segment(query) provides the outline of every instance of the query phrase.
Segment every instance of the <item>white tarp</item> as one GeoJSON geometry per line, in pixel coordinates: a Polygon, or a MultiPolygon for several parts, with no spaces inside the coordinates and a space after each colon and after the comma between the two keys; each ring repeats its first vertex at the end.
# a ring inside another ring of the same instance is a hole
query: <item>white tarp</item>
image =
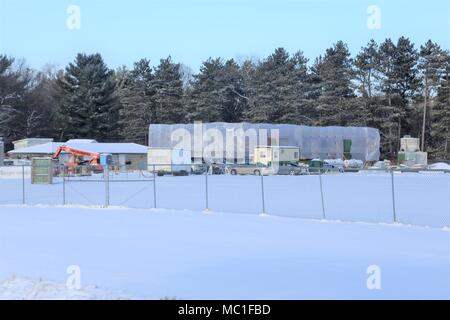
{"type": "MultiPolygon", "coordinates": [[[[313,127],[300,125],[280,124],[225,123],[221,122],[207,123],[195,124],[202,127],[203,139],[202,143],[195,143],[192,138],[191,144],[193,153],[199,148],[203,149],[208,145],[209,137],[207,133],[209,129],[216,129],[221,132],[224,138],[231,130],[235,133],[239,130],[247,131],[252,129],[258,131],[264,129],[268,131],[269,137],[269,141],[262,141],[259,137],[257,144],[263,146],[273,143],[271,130],[278,130],[279,134],[279,145],[290,146],[296,146],[300,148],[300,157],[303,159],[311,159],[315,158],[328,159],[334,159],[343,158],[344,147],[343,140],[348,139],[352,141],[351,152],[352,158],[364,161],[378,161],[380,156],[380,135],[378,129],[365,127],[339,127],[335,126],[327,127],[313,127]]],[[[149,146],[161,148],[176,148],[179,141],[174,140],[172,135],[176,130],[183,129],[190,133],[194,138],[194,124],[152,124],[149,128],[149,146]]],[[[253,149],[246,144],[246,157],[252,160],[253,149]]],[[[225,141],[223,144],[225,149],[225,141]]]]}

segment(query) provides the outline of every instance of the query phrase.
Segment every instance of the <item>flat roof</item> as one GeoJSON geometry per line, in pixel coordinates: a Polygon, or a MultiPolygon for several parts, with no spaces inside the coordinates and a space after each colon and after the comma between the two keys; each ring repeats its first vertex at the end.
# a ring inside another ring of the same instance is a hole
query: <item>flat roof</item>
{"type": "Polygon", "coordinates": [[[55,153],[59,146],[66,146],[90,152],[104,153],[119,154],[147,154],[148,148],[149,147],[133,143],[71,143],[53,142],[47,143],[13,150],[8,152],[10,154],[51,154],[55,153]]]}
{"type": "Polygon", "coordinates": [[[45,141],[49,142],[53,141],[53,138],[23,138],[25,139],[15,140],[17,141],[12,141],[13,144],[26,141],[45,141]]]}
{"type": "Polygon", "coordinates": [[[301,147],[295,146],[257,146],[254,148],[287,148],[298,149],[301,147]]]}

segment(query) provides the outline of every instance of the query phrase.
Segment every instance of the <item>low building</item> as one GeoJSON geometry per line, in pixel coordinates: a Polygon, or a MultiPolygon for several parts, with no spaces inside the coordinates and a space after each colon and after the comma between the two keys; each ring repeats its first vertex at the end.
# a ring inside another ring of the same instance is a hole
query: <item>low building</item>
{"type": "Polygon", "coordinates": [[[233,123],[216,122],[212,123],[170,124],[150,124],[149,129],[149,147],[156,148],[177,148],[190,149],[196,161],[206,156],[213,158],[215,162],[230,162],[240,163],[253,161],[255,147],[266,146],[294,146],[300,149],[299,159],[308,160],[317,158],[324,159],[356,159],[366,162],[378,161],[380,156],[380,133],[378,129],[366,127],[314,127],[289,124],[251,123],[233,123]]]}
{"type": "Polygon", "coordinates": [[[24,139],[23,139],[15,141],[12,142],[14,146],[14,150],[19,149],[30,147],[38,145],[45,144],[53,142],[53,139],[51,138],[26,138],[24,139]]]}
{"type": "Polygon", "coordinates": [[[62,142],[51,142],[12,150],[7,153],[12,159],[27,159],[31,160],[34,157],[51,157],[60,146],[66,146],[89,152],[102,153],[107,153],[112,155],[114,165],[121,166],[127,166],[128,169],[134,169],[145,170],[147,167],[147,156],[148,148],[149,147],[133,143],[98,143],[94,140],[90,140],[88,141],[83,139],[81,140],[70,140],[64,143],[62,142]]]}

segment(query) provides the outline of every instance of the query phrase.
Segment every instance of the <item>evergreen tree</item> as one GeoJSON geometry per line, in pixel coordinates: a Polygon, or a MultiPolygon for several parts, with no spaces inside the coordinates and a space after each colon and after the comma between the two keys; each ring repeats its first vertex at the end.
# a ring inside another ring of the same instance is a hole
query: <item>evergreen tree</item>
{"type": "Polygon", "coordinates": [[[308,59],[304,57],[303,53],[299,51],[290,58],[290,67],[284,97],[283,114],[279,120],[283,122],[295,124],[300,124],[315,125],[316,123],[315,116],[316,118],[316,100],[319,95],[318,86],[315,78],[308,71],[308,59]]]}
{"type": "Polygon", "coordinates": [[[194,77],[190,99],[190,104],[191,112],[189,116],[190,120],[213,121],[240,122],[247,102],[245,94],[244,82],[239,65],[232,59],[223,63],[221,59],[210,59],[204,62],[200,69],[200,73],[194,77]]]}
{"type": "Polygon", "coordinates": [[[354,105],[351,99],[355,97],[354,90],[352,86],[352,81],[354,77],[352,67],[352,62],[347,45],[340,41],[331,48],[327,49],[324,57],[319,57],[316,61],[312,71],[320,78],[321,94],[318,100],[318,108],[319,116],[318,123],[321,125],[347,125],[349,112],[355,112],[351,110],[354,105]]]}
{"type": "Polygon", "coordinates": [[[380,62],[379,49],[377,43],[372,39],[367,45],[366,47],[361,48],[360,52],[356,57],[354,61],[355,75],[357,83],[357,89],[360,95],[356,102],[360,107],[360,125],[367,126],[375,126],[379,127],[383,125],[384,119],[382,114],[377,114],[380,108],[379,89],[379,76],[377,68],[380,62]]]}
{"type": "Polygon", "coordinates": [[[431,130],[430,107],[429,109],[430,100],[436,93],[446,66],[444,62],[447,58],[443,50],[436,44],[429,40],[425,45],[421,46],[419,55],[420,57],[418,67],[420,71],[422,79],[422,84],[423,92],[421,101],[423,106],[422,119],[422,124],[420,133],[422,150],[425,151],[427,145],[431,143],[431,130]]]}
{"type": "Polygon", "coordinates": [[[70,64],[58,78],[56,84],[56,92],[55,97],[59,104],[63,123],[62,134],[63,138],[93,138],[102,141],[116,141],[118,137],[118,123],[119,105],[115,90],[116,86],[114,80],[113,71],[109,70],[102,58],[99,54],[88,55],[84,54],[78,54],[74,62],[70,64]]]}
{"type": "Polygon", "coordinates": [[[153,97],[155,105],[155,116],[152,123],[180,123],[185,121],[186,117],[186,111],[183,107],[183,82],[180,68],[180,64],[173,63],[171,57],[165,59],[161,59],[159,64],[154,73],[154,77],[152,81],[152,89],[155,92],[153,97]]]}
{"type": "Polygon", "coordinates": [[[121,104],[120,117],[120,122],[121,126],[120,133],[121,137],[126,141],[144,144],[148,144],[148,127],[156,118],[154,97],[155,93],[153,86],[154,76],[150,61],[146,59],[142,59],[134,64],[134,68],[131,72],[123,68],[117,72],[117,89],[121,104]]]}
{"type": "Polygon", "coordinates": [[[247,84],[247,92],[249,104],[245,115],[248,120],[255,122],[281,122],[287,107],[288,95],[290,94],[289,89],[292,88],[291,81],[292,62],[286,50],[282,48],[278,48],[275,52],[264,61],[257,65],[252,77],[249,80],[247,84]]]}
{"type": "Polygon", "coordinates": [[[380,76],[380,89],[383,94],[382,103],[378,108],[377,113],[380,114],[379,120],[384,121],[384,125],[381,125],[384,144],[384,150],[386,155],[393,158],[400,147],[400,139],[402,135],[411,133],[411,124],[410,119],[411,107],[411,101],[417,89],[418,84],[417,69],[417,52],[412,43],[407,38],[401,37],[395,45],[391,39],[386,39],[380,46],[379,53],[380,61],[377,69],[380,76]]]}
{"type": "Polygon", "coordinates": [[[196,75],[194,75],[192,83],[192,90],[189,97],[189,106],[190,108],[189,121],[198,121],[211,122],[222,121],[222,97],[220,93],[225,84],[221,81],[224,65],[220,58],[214,59],[210,58],[204,62],[200,68],[200,72],[196,75]]]}
{"type": "Polygon", "coordinates": [[[441,60],[443,64],[443,71],[439,80],[439,85],[437,91],[437,102],[432,114],[433,123],[432,124],[433,154],[436,158],[443,159],[450,159],[450,83],[450,52],[446,51],[444,54],[445,59],[441,60]]]}

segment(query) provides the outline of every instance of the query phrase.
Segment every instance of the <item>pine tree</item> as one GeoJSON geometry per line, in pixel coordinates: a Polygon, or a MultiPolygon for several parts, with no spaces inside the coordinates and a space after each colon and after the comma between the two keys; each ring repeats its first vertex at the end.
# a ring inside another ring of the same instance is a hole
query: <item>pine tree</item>
{"type": "Polygon", "coordinates": [[[286,50],[282,48],[277,48],[274,53],[261,63],[257,65],[252,75],[248,80],[247,85],[248,107],[245,114],[246,119],[255,122],[281,122],[285,112],[288,99],[289,90],[291,87],[290,79],[292,67],[292,62],[286,50]]]}
{"type": "Polygon", "coordinates": [[[439,80],[439,85],[437,91],[437,102],[432,114],[432,144],[434,152],[434,157],[442,159],[450,159],[450,83],[450,52],[446,51],[444,54],[445,59],[441,60],[443,64],[443,71],[439,80]]]}
{"type": "Polygon", "coordinates": [[[180,64],[173,63],[171,57],[165,59],[161,59],[159,64],[154,73],[154,77],[152,81],[152,89],[155,92],[153,97],[155,105],[155,115],[153,123],[180,123],[185,121],[186,115],[186,111],[183,107],[183,82],[180,68],[180,64]]]}
{"type": "Polygon", "coordinates": [[[208,60],[204,61],[198,74],[193,77],[192,88],[189,98],[189,106],[190,110],[189,119],[191,121],[198,121],[211,122],[222,121],[222,99],[221,90],[223,90],[225,84],[222,82],[224,65],[220,58],[215,59],[209,58],[208,60]]]}
{"type": "Polygon", "coordinates": [[[346,125],[348,122],[347,117],[353,106],[352,100],[355,96],[352,85],[352,81],[354,77],[352,67],[352,62],[349,51],[346,44],[339,40],[332,48],[327,49],[324,57],[319,57],[316,61],[312,71],[320,78],[321,94],[318,100],[318,108],[319,116],[318,123],[321,125],[346,125]]]}
{"type": "Polygon", "coordinates": [[[359,107],[359,123],[354,123],[365,126],[375,126],[380,127],[385,119],[379,117],[377,114],[380,107],[379,90],[379,76],[377,68],[380,62],[379,48],[376,42],[372,39],[367,45],[366,47],[361,48],[361,50],[354,60],[355,74],[357,85],[357,89],[360,95],[356,103],[359,107]]]}
{"type": "Polygon", "coordinates": [[[199,74],[195,76],[192,85],[192,90],[190,93],[190,106],[191,112],[189,116],[190,120],[236,122],[241,121],[242,117],[247,101],[243,78],[241,72],[240,67],[233,59],[229,60],[224,63],[221,59],[210,59],[203,63],[199,74]]]}
{"type": "Polygon", "coordinates": [[[115,83],[113,75],[113,71],[109,70],[102,58],[99,54],[88,55],[84,54],[78,54],[74,62],[69,65],[59,77],[56,84],[57,88],[56,99],[59,104],[63,122],[63,129],[62,136],[66,138],[93,138],[102,141],[113,141],[117,140],[118,134],[118,118],[119,106],[117,97],[115,91],[115,83]]]}
{"type": "Polygon", "coordinates": [[[422,103],[423,105],[421,133],[421,142],[422,150],[425,151],[427,145],[431,143],[431,123],[429,106],[430,104],[430,100],[436,91],[440,83],[442,75],[445,71],[445,64],[444,62],[447,58],[440,46],[429,40],[426,44],[420,47],[419,60],[418,67],[420,71],[422,79],[423,94],[422,95],[423,99],[422,103]]]}
{"type": "Polygon", "coordinates": [[[154,98],[155,92],[152,81],[154,80],[153,70],[148,59],[142,59],[134,64],[134,68],[131,72],[123,68],[117,72],[117,89],[121,104],[120,117],[120,122],[121,126],[120,133],[121,137],[126,141],[144,144],[148,144],[148,126],[156,119],[154,98]]]}
{"type": "Polygon", "coordinates": [[[317,120],[313,119],[317,116],[315,110],[316,106],[315,100],[319,96],[317,83],[315,83],[315,79],[308,71],[308,60],[300,50],[290,58],[290,68],[288,74],[288,80],[284,97],[283,115],[281,116],[280,121],[295,124],[300,124],[315,125],[317,120]]]}

